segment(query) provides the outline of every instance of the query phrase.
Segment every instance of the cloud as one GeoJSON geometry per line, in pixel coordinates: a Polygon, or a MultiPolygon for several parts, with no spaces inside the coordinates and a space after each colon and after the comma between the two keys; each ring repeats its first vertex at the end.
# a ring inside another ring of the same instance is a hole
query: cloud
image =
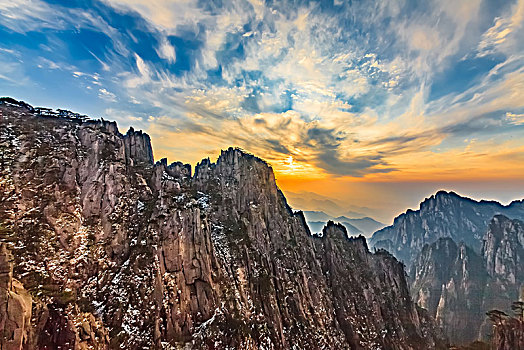
{"type": "MultiPolygon", "coordinates": [[[[258,2],[251,8],[232,0],[220,8],[203,8],[197,11],[187,3],[183,9],[194,14],[192,28],[203,24],[204,44],[189,74],[178,75],[156,67],[136,55],[137,75],[128,75],[126,86],[130,88],[133,96],[141,96],[161,108],[166,119],[165,125],[176,124],[179,131],[200,135],[221,144],[217,139],[224,137],[231,142],[267,155],[285,171],[286,159],[292,155],[295,165],[308,163],[326,174],[357,176],[396,171],[389,157],[429,149],[464,134],[501,129],[495,119],[482,116],[515,103],[504,103],[497,90],[502,81],[485,83],[458,94],[448,94],[438,101],[427,101],[432,75],[443,70],[445,59],[461,53],[461,43],[472,38],[467,26],[473,26],[481,7],[478,1],[461,4],[451,2],[433,3],[424,8],[416,9],[401,21],[391,25],[392,33],[398,40],[392,55],[370,50],[370,41],[343,31],[339,21],[346,20],[343,14],[334,20],[315,4],[290,9],[289,7],[269,8],[258,2]],[[209,76],[209,69],[221,68],[218,76],[209,76]],[[430,20],[438,14],[442,22],[430,20]]],[[[372,16],[364,17],[362,25],[382,25],[383,19],[400,13],[400,6],[382,6],[372,16]]],[[[167,24],[147,11],[144,15],[164,30],[167,24]]],[[[170,30],[176,33],[180,27],[172,25],[170,30]]]]}
{"type": "Polygon", "coordinates": [[[53,74],[67,73],[69,91],[79,87],[90,98],[118,104],[107,111],[122,123],[136,123],[153,134],[156,153],[195,162],[202,154],[213,155],[221,148],[236,145],[262,155],[272,163],[281,176],[393,178],[397,173],[417,170],[407,157],[423,154],[429,159],[440,159],[440,153],[462,147],[464,139],[478,138],[482,140],[499,135],[518,137],[524,80],[524,46],[517,34],[521,28],[523,1],[505,5],[483,4],[479,1],[379,2],[352,2],[282,1],[276,2],[229,0],[214,2],[151,0],[120,0],[96,2],[96,6],[82,7],[78,4],[59,5],[40,1],[17,0],[1,4],[0,24],[12,31],[24,34],[36,43],[20,42],[13,34],[3,46],[21,53],[0,52],[9,70],[1,73],[4,80],[12,83],[17,75],[30,75],[31,64],[53,69],[53,74]],[[32,30],[45,33],[45,40],[31,37],[32,30]],[[26,59],[25,71],[18,60],[26,59]],[[35,11],[26,10],[31,3],[35,11]]]}
{"type": "Polygon", "coordinates": [[[40,62],[38,65],[39,68],[45,68],[53,70],[57,69],[61,69],[61,67],[59,65],[52,61],[48,59],[44,58],[40,58],[40,62]]]}
{"type": "Polygon", "coordinates": [[[524,113],[520,114],[510,113],[512,112],[506,112],[505,116],[512,124],[521,125],[523,125],[524,123],[524,113]]]}
{"type": "Polygon", "coordinates": [[[23,33],[36,30],[40,28],[45,28],[60,29],[65,26],[65,22],[58,17],[60,16],[53,16],[53,8],[44,2],[39,0],[11,0],[0,2],[0,23],[4,26],[18,33],[23,33]]]}
{"type": "Polygon", "coordinates": [[[504,16],[495,18],[493,22],[493,26],[488,29],[482,36],[482,40],[478,43],[478,56],[484,56],[499,51],[512,53],[517,48],[522,49],[522,45],[521,32],[523,28],[524,20],[524,0],[518,0],[507,12],[504,16]]]}
{"type": "Polygon", "coordinates": [[[198,6],[197,2],[189,0],[179,0],[175,1],[167,0],[105,0],[107,4],[125,12],[131,10],[135,11],[152,23],[165,30],[176,32],[176,28],[181,27],[191,27],[195,28],[199,22],[207,18],[206,11],[198,6]]]}
{"type": "Polygon", "coordinates": [[[171,45],[166,37],[163,37],[160,46],[157,50],[158,55],[162,58],[167,60],[172,63],[176,63],[176,55],[175,48],[171,45]]]}
{"type": "Polygon", "coordinates": [[[97,91],[99,92],[98,96],[102,99],[108,102],[117,102],[117,99],[115,94],[106,90],[105,88],[101,88],[97,91]]]}

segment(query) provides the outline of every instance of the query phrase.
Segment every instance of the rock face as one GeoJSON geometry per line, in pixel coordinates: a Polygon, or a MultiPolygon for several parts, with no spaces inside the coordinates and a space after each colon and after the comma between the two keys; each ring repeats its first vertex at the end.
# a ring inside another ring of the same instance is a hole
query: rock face
{"type": "Polygon", "coordinates": [[[13,278],[12,274],[13,270],[13,257],[7,249],[5,243],[0,243],[0,340],[0,349],[11,350],[17,350],[22,349],[29,344],[29,333],[31,329],[31,321],[32,299],[28,292],[25,290],[20,282],[13,278]]]}
{"type": "Polygon", "coordinates": [[[463,242],[476,252],[480,253],[483,236],[491,219],[498,214],[502,214],[511,218],[524,219],[524,201],[515,201],[505,207],[498,202],[488,201],[476,201],[458,195],[452,192],[441,191],[421,203],[418,211],[409,210],[395,219],[393,225],[375,232],[370,241],[370,245],[376,248],[383,248],[389,251],[398,259],[403,261],[409,268],[426,243],[431,244],[440,238],[450,237],[457,242],[463,242]]]}
{"type": "Polygon", "coordinates": [[[371,255],[363,238],[349,240],[343,227],[329,223],[321,236],[312,236],[301,213],[293,213],[276,185],[272,169],[263,161],[238,149],[223,151],[215,164],[206,159],[198,164],[192,176],[190,166],[179,163],[168,165],[165,159],[154,164],[148,135],[131,130],[125,136],[119,133],[114,123],[38,116],[27,105],[0,104],[0,222],[3,228],[2,240],[8,242],[14,257],[14,273],[33,296],[32,342],[40,347],[103,348],[270,349],[359,349],[376,348],[401,349],[440,348],[443,344],[441,336],[424,310],[417,308],[410,297],[402,264],[383,251],[371,255]]]}
{"type": "Polygon", "coordinates": [[[480,256],[463,243],[457,245],[451,238],[442,238],[430,245],[426,245],[415,261],[411,270],[410,280],[412,281],[411,291],[415,301],[422,307],[427,309],[444,331],[452,343],[461,344],[478,339],[486,339],[491,333],[491,327],[485,320],[485,313],[492,309],[507,309],[513,300],[517,299],[524,282],[523,264],[524,258],[524,224],[518,220],[512,220],[500,214],[492,219],[484,236],[480,256]]]}
{"type": "Polygon", "coordinates": [[[514,318],[510,318],[500,322],[500,323],[493,326],[493,335],[491,343],[493,349],[502,350],[507,350],[524,349],[524,323],[522,319],[514,318]]]}
{"type": "Polygon", "coordinates": [[[488,277],[481,258],[473,250],[462,243],[458,245],[450,238],[442,238],[430,245],[426,245],[412,267],[410,279],[413,281],[411,289],[414,300],[422,307],[428,310],[429,314],[434,317],[439,325],[452,343],[457,344],[463,344],[477,339],[480,327],[485,317],[486,310],[483,309],[485,285],[488,277]]]}
{"type": "MultiPolygon", "coordinates": [[[[489,228],[484,237],[481,252],[484,265],[489,276],[484,293],[483,310],[499,309],[510,313],[509,306],[514,301],[518,299],[524,286],[524,223],[519,220],[513,220],[501,215],[494,217],[490,223],[489,228]]],[[[480,332],[480,337],[485,337],[491,333],[491,328],[486,320],[482,326],[480,332]]]]}
{"type": "Polygon", "coordinates": [[[484,237],[481,252],[484,262],[486,270],[490,277],[489,286],[491,290],[490,298],[494,303],[493,307],[500,305],[510,305],[512,301],[517,299],[524,283],[524,223],[519,220],[513,220],[501,215],[494,217],[490,223],[489,228],[484,237]]]}

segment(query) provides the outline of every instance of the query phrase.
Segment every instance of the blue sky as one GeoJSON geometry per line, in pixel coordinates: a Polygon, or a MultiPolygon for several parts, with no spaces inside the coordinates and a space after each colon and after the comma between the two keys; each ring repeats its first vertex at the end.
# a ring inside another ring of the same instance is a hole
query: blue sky
{"type": "MultiPolygon", "coordinates": [[[[135,0],[81,1],[0,0],[0,94],[21,99],[35,105],[66,108],[96,117],[116,120],[123,130],[131,125],[152,134],[155,156],[194,163],[205,156],[215,157],[221,148],[237,145],[270,161],[283,188],[300,193],[318,183],[316,193],[331,197],[343,192],[350,198],[356,183],[384,191],[384,183],[414,182],[447,184],[499,182],[515,183],[505,191],[521,196],[524,149],[524,1],[450,1],[273,1],[249,0],[197,1],[135,0]],[[346,186],[346,192],[334,189],[346,186]]],[[[385,208],[393,204],[373,202],[367,205],[385,208]]],[[[430,187],[419,186],[418,196],[430,187]]]]}

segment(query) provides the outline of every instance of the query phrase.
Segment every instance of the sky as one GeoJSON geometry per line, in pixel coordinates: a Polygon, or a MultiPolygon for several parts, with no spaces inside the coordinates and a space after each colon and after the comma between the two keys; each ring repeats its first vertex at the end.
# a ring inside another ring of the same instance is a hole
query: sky
{"type": "Polygon", "coordinates": [[[421,200],[440,189],[453,190],[464,195],[507,202],[524,196],[524,0],[353,1],[173,0],[0,0],[0,94],[23,100],[33,105],[68,109],[95,117],[117,121],[122,132],[131,126],[151,134],[155,157],[195,164],[204,157],[216,158],[222,149],[235,145],[268,161],[274,169],[278,183],[295,209],[322,210],[334,215],[370,215],[386,223],[407,208],[416,208],[421,200]]]}

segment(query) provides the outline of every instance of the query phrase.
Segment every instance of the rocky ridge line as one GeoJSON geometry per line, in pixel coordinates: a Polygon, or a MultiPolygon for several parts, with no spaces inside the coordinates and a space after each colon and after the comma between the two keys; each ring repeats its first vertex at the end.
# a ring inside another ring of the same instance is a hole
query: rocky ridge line
{"type": "Polygon", "coordinates": [[[0,147],[2,152],[0,176],[0,222],[5,232],[1,240],[8,242],[14,257],[14,273],[33,297],[33,313],[40,320],[31,322],[32,342],[41,346],[57,347],[132,348],[146,347],[162,349],[190,348],[287,349],[294,347],[313,349],[361,349],[377,347],[392,349],[444,348],[442,337],[427,314],[412,303],[402,265],[383,250],[371,255],[363,238],[349,240],[343,227],[329,222],[321,236],[311,236],[302,213],[293,213],[277,186],[271,168],[263,161],[238,149],[223,151],[215,164],[205,159],[198,164],[192,176],[190,166],[178,162],[168,165],[165,159],[153,164],[150,140],[146,134],[132,130],[125,135],[119,134],[115,123],[40,116],[24,104],[0,104],[0,147]]]}

